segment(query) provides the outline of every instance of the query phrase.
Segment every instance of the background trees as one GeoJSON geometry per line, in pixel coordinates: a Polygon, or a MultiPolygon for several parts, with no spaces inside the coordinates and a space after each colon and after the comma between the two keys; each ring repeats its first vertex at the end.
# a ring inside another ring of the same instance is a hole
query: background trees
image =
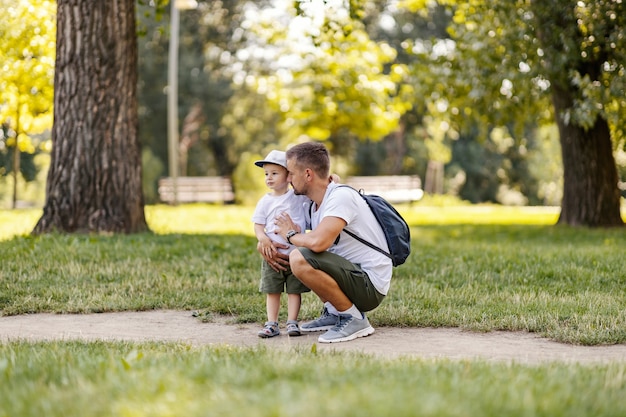
{"type": "MultiPolygon", "coordinates": [[[[442,44],[447,49],[435,61],[443,76],[440,85],[425,84],[425,96],[431,103],[436,117],[449,123],[454,130],[453,135],[462,134],[473,124],[488,130],[492,126],[510,126],[511,137],[518,141],[527,140],[542,120],[553,119],[558,126],[564,172],[560,222],[573,225],[604,226],[622,225],[617,171],[613,151],[624,146],[625,69],[624,8],[623,2],[605,1],[588,2],[565,0],[548,2],[526,1],[499,2],[494,0],[455,1],[443,0],[439,4],[450,7],[452,22],[449,28],[450,42],[442,44]]],[[[434,2],[410,0],[403,3],[413,10],[429,10],[434,2]]],[[[433,57],[440,42],[418,49],[422,56],[433,57]]],[[[424,79],[416,72],[416,78],[424,79]]]]}
{"type": "Polygon", "coordinates": [[[13,180],[11,201],[13,207],[17,205],[19,173],[27,181],[34,180],[38,169],[33,158],[41,151],[40,146],[45,144],[45,139],[39,136],[52,126],[52,107],[55,41],[55,3],[51,1],[42,1],[35,8],[27,0],[0,0],[0,66],[1,70],[0,85],[0,176],[11,175],[13,180]]]}
{"type": "MultiPolygon", "coordinates": [[[[289,2],[226,0],[201,2],[197,10],[181,13],[179,88],[181,171],[191,175],[233,175],[240,197],[253,188],[254,172],[246,172],[253,158],[264,154],[269,147],[283,147],[304,135],[329,142],[341,175],[416,174],[422,176],[429,192],[454,194],[473,202],[491,201],[509,204],[562,204],[562,222],[594,226],[620,224],[618,182],[625,173],[624,132],[623,4],[604,0],[591,4],[561,0],[546,4],[528,1],[378,0],[289,2]]],[[[139,37],[138,132],[142,148],[143,188],[147,202],[156,202],[156,180],[167,173],[166,118],[168,23],[166,8],[161,0],[155,2],[164,18],[144,17],[144,5],[138,14],[143,35],[139,37]]],[[[131,44],[127,55],[103,55],[93,62],[121,62],[135,53],[131,44]]],[[[104,149],[96,139],[93,150],[117,159],[117,151],[104,149]]],[[[124,40],[108,36],[105,26],[98,26],[112,46],[124,40]]],[[[68,170],[67,162],[54,178],[65,181],[68,170]]],[[[106,192],[125,196],[129,191],[120,187],[106,192]]],[[[126,137],[130,149],[140,146],[126,137]]],[[[126,2],[121,11],[132,14],[126,2]]],[[[85,154],[74,149],[72,158],[85,154]]]]}

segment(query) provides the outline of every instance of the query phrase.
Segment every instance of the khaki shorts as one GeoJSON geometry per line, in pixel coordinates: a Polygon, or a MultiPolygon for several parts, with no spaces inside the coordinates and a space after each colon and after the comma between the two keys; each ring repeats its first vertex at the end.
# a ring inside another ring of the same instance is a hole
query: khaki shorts
{"type": "Polygon", "coordinates": [[[260,292],[273,294],[285,292],[289,294],[300,294],[306,292],[310,292],[310,289],[306,286],[292,274],[290,268],[288,267],[287,271],[275,272],[265,260],[263,259],[261,269],[261,280],[259,288],[260,292]]]}
{"type": "Polygon", "coordinates": [[[345,294],[360,311],[365,312],[373,310],[381,303],[385,296],[379,293],[372,284],[367,274],[361,268],[359,264],[354,264],[340,256],[326,251],[318,253],[312,251],[306,248],[300,247],[297,248],[311,266],[316,269],[326,272],[334,279],[345,294]]]}

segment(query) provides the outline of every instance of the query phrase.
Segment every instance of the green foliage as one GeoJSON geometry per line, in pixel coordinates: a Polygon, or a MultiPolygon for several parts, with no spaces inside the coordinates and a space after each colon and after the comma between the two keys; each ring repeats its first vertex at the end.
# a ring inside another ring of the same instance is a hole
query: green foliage
{"type": "MultiPolygon", "coordinates": [[[[546,201],[546,182],[573,191],[582,180],[580,174],[566,176],[570,179],[565,183],[559,178],[546,178],[548,172],[530,158],[534,153],[537,159],[550,159],[536,154],[551,147],[536,143],[536,131],[556,120],[576,131],[583,137],[608,121],[612,141],[618,155],[625,145],[624,125],[626,106],[624,91],[626,87],[624,45],[625,13],[622,1],[579,2],[568,0],[546,2],[519,0],[506,2],[494,0],[404,0],[398,6],[422,15],[439,16],[444,8],[450,17],[447,35],[430,39],[416,38],[405,43],[407,51],[417,58],[410,66],[417,99],[423,99],[427,113],[424,118],[426,126],[441,127],[450,142],[462,137],[474,137],[479,141],[472,146],[486,145],[484,150],[474,149],[478,152],[490,153],[488,139],[494,128],[506,127],[519,147],[531,151],[523,155],[521,151],[512,162],[518,161],[503,176],[499,167],[488,180],[484,176],[472,177],[471,173],[486,169],[469,161],[453,161],[455,172],[465,162],[472,169],[462,172],[473,183],[487,182],[489,187],[520,193],[532,203],[546,201]],[[553,103],[559,103],[559,114],[554,114],[553,103]],[[526,165],[539,172],[526,171],[526,165]]],[[[583,154],[585,150],[572,148],[570,137],[562,137],[562,143],[572,155],[583,154]]],[[[595,176],[592,162],[581,167],[587,178],[595,176]]],[[[606,184],[593,189],[611,187],[614,182],[611,173],[601,180],[606,184]]],[[[471,193],[473,201],[485,192],[479,185],[471,193]]],[[[563,193],[550,191],[551,201],[558,201],[563,193]]],[[[566,170],[578,164],[564,160],[566,170]]],[[[581,199],[594,199],[593,195],[579,195],[581,199]]],[[[497,160],[507,155],[493,154],[497,160]]],[[[487,192],[488,200],[493,198],[493,192],[487,192]]],[[[497,161],[488,160],[488,164],[497,165],[497,161]]],[[[572,135],[571,130],[561,134],[567,136],[572,135]]],[[[609,153],[606,164],[611,164],[609,153]]],[[[586,155],[580,155],[584,162],[586,155]]]]}
{"type": "Polygon", "coordinates": [[[564,116],[573,123],[589,129],[598,117],[608,120],[613,130],[613,138],[624,141],[624,120],[626,101],[623,94],[626,87],[625,67],[626,57],[626,40],[623,35],[626,27],[625,7],[622,1],[602,0],[591,2],[576,2],[560,1],[548,8],[546,4],[534,3],[531,8],[534,27],[546,56],[543,66],[548,73],[551,81],[561,88],[565,87],[574,92],[571,113],[564,116]]]}
{"type": "MultiPolygon", "coordinates": [[[[0,120],[19,133],[40,133],[51,126],[52,118],[52,96],[55,50],[55,3],[51,1],[44,1],[34,7],[26,0],[11,1],[3,0],[0,4],[5,12],[0,15],[0,58],[3,63],[3,72],[0,81],[0,120]]],[[[22,151],[27,151],[28,147],[24,143],[22,151]]]]}
{"type": "MultiPolygon", "coordinates": [[[[438,3],[451,9],[453,18],[449,31],[451,43],[440,40],[411,45],[411,49],[422,59],[438,66],[442,75],[436,84],[431,82],[417,83],[425,88],[424,95],[432,105],[432,110],[441,109],[439,117],[450,118],[456,126],[463,126],[463,119],[473,119],[483,125],[505,125],[516,121],[518,134],[528,120],[539,120],[551,117],[545,110],[551,106],[547,100],[551,85],[555,85],[573,94],[573,106],[567,120],[584,127],[589,127],[599,115],[610,122],[614,139],[620,141],[623,136],[625,71],[624,4],[615,1],[575,2],[564,0],[553,2],[528,2],[523,0],[507,2],[492,0],[460,1],[444,0],[437,1],[408,0],[401,3],[412,10],[424,11],[438,3]]],[[[433,72],[419,72],[424,67],[419,65],[413,73],[418,80],[423,80],[433,72]]]]}
{"type": "Polygon", "coordinates": [[[456,141],[451,141],[452,159],[446,168],[447,174],[451,177],[449,189],[458,193],[459,197],[474,203],[485,202],[495,202],[507,205],[559,205],[562,185],[559,181],[561,177],[561,166],[560,149],[558,145],[558,133],[547,126],[534,131],[528,131],[523,139],[516,141],[506,128],[493,128],[487,138],[482,139],[471,135],[461,135],[456,141]]]}
{"type": "MultiPolygon", "coordinates": [[[[240,155],[250,145],[250,139],[241,145],[229,126],[220,121],[229,108],[225,105],[233,94],[231,87],[232,74],[228,73],[229,56],[238,48],[238,42],[232,39],[236,30],[241,31],[239,25],[243,3],[236,0],[215,2],[200,2],[196,10],[185,10],[180,13],[179,68],[178,93],[179,125],[181,132],[187,129],[185,119],[196,105],[201,104],[200,116],[193,122],[199,125],[190,130],[192,142],[188,152],[188,163],[186,169],[187,175],[231,175],[240,155]]],[[[165,165],[168,159],[166,134],[167,130],[167,78],[169,35],[169,7],[163,7],[163,1],[156,7],[147,5],[139,6],[138,21],[145,34],[138,39],[139,57],[139,132],[142,145],[149,148],[154,157],[165,165]],[[163,19],[153,19],[154,10],[162,14],[163,19]]],[[[150,188],[156,188],[156,178],[151,178],[151,183],[150,188]]]]}
{"type": "Polygon", "coordinates": [[[146,25],[146,21],[161,21],[168,5],[174,0],[137,0],[137,16],[138,18],[137,31],[139,37],[148,35],[148,25],[146,25]]]}
{"type": "Polygon", "coordinates": [[[145,147],[142,152],[142,191],[146,204],[153,204],[159,201],[157,184],[160,177],[164,176],[165,168],[163,162],[154,155],[148,147],[145,147]]]}
{"type": "Polygon", "coordinates": [[[255,206],[258,201],[263,195],[269,191],[265,182],[264,171],[255,165],[254,161],[263,159],[265,155],[246,152],[240,156],[240,162],[233,175],[233,185],[235,189],[237,201],[244,205],[251,206],[255,206]]]}
{"type": "MultiPolygon", "coordinates": [[[[529,331],[559,341],[589,345],[626,343],[626,291],[626,276],[622,266],[626,235],[620,230],[594,230],[553,226],[559,212],[555,210],[487,206],[427,207],[407,205],[398,207],[411,226],[413,251],[406,264],[394,270],[392,289],[384,303],[369,315],[374,326],[456,327],[478,331],[501,330],[529,331]]],[[[261,322],[265,312],[265,299],[258,292],[259,257],[250,221],[253,207],[232,206],[193,205],[177,207],[158,206],[149,208],[147,219],[151,229],[162,234],[66,236],[62,235],[26,236],[0,241],[0,262],[3,266],[3,279],[0,283],[0,311],[4,314],[44,312],[98,312],[123,310],[170,309],[202,310],[207,314],[227,314],[242,322],[261,322]]],[[[301,319],[313,318],[319,311],[319,300],[308,293],[303,299],[301,319]]],[[[19,233],[12,225],[27,223],[37,218],[21,218],[12,212],[0,212],[0,224],[19,233]]]]}
{"type": "Polygon", "coordinates": [[[469,361],[429,361],[410,358],[387,360],[359,354],[333,353],[324,354],[296,349],[284,351],[263,348],[197,347],[181,344],[74,342],[35,343],[12,342],[0,346],[0,384],[0,402],[6,415],[64,417],[125,415],[174,416],[302,416],[313,417],[334,415],[353,416],[373,415],[454,417],[467,415],[491,417],[502,416],[521,417],[530,415],[555,417],[610,416],[623,415],[626,411],[622,398],[626,393],[625,366],[621,363],[587,366],[559,363],[537,366],[469,361]]]}
{"type": "MultiPolygon", "coordinates": [[[[559,183],[559,179],[544,172],[528,171],[524,164],[541,167],[530,159],[542,148],[535,136],[536,125],[553,117],[536,55],[521,38],[502,55],[501,34],[508,39],[523,35],[524,28],[508,23],[516,17],[498,10],[484,12],[479,1],[469,13],[463,4],[452,10],[456,2],[414,1],[410,11],[377,1],[350,1],[348,13],[326,2],[326,13],[315,12],[311,2],[280,3],[256,2],[247,5],[256,12],[244,12],[244,2],[234,0],[219,2],[200,2],[198,10],[181,12],[181,27],[179,105],[181,126],[193,103],[203,103],[203,121],[189,155],[189,175],[237,175],[248,168],[240,156],[250,153],[263,154],[269,145],[285,148],[305,134],[318,138],[327,138],[341,174],[417,174],[425,178],[428,159],[448,164],[446,175],[450,193],[458,190],[459,166],[475,164],[464,172],[468,183],[481,184],[486,178],[471,176],[487,165],[454,152],[452,144],[462,136],[471,139],[473,148],[487,147],[493,125],[505,126],[520,152],[511,148],[505,155],[492,146],[483,153],[494,157],[496,170],[486,173],[494,191],[472,190],[472,200],[496,201],[501,187],[506,195],[520,196],[532,203],[545,201],[542,182],[559,183]],[[509,73],[507,65],[527,55],[530,72],[525,64],[509,73]],[[462,26],[465,21],[483,19],[486,23],[470,30],[462,26]],[[506,175],[493,175],[499,167],[506,175]],[[470,17],[462,19],[461,9],[470,17]],[[451,34],[445,31],[454,24],[451,34]]],[[[139,16],[147,27],[147,36],[140,38],[140,133],[142,142],[161,162],[167,161],[165,99],[168,36],[167,23],[139,16]]],[[[147,190],[156,189],[155,178],[151,178],[147,190]]],[[[550,201],[558,201],[559,190],[550,201]]],[[[554,152],[542,158],[553,159],[554,152]]]]}
{"type": "MultiPolygon", "coordinates": [[[[449,130],[446,134],[454,138],[478,126],[482,129],[479,136],[486,137],[490,126],[514,125],[513,135],[517,137],[522,136],[525,125],[530,121],[546,120],[551,117],[549,111],[550,105],[546,91],[547,84],[541,75],[539,64],[535,65],[537,50],[536,40],[528,35],[529,31],[521,18],[525,16],[522,5],[518,8],[511,2],[499,5],[489,1],[458,2],[454,1],[440,1],[444,5],[453,5],[448,37],[429,40],[417,40],[408,44],[408,49],[418,58],[411,69],[418,96],[426,100],[425,104],[434,122],[444,121],[449,130]],[[432,79],[434,72],[439,76],[432,79]]],[[[434,2],[428,2],[434,13],[434,2]]]]}
{"type": "Polygon", "coordinates": [[[529,150],[529,169],[533,176],[537,180],[538,188],[536,197],[541,201],[543,205],[554,206],[558,206],[562,199],[562,195],[563,185],[561,151],[558,135],[558,131],[555,125],[551,125],[542,127],[537,131],[535,149],[529,150]]]}
{"type": "MultiPolygon", "coordinates": [[[[15,142],[11,135],[16,133],[7,127],[9,125],[2,125],[0,128],[0,176],[6,176],[14,171],[15,146],[9,146],[15,142]]],[[[35,177],[37,173],[37,168],[34,162],[36,153],[39,151],[35,150],[32,152],[19,152],[18,157],[19,158],[18,165],[21,174],[26,181],[32,181],[35,177]]]]}
{"type": "Polygon", "coordinates": [[[229,133],[230,140],[226,149],[229,160],[236,161],[237,165],[235,175],[241,170],[245,171],[251,168],[247,165],[251,161],[241,157],[251,154],[266,155],[268,148],[279,149],[286,149],[289,140],[282,135],[279,128],[280,116],[268,104],[265,96],[254,91],[243,84],[235,88],[224,109],[224,115],[220,122],[223,129],[229,133]]]}
{"type": "MultiPolygon", "coordinates": [[[[13,159],[8,149],[19,149],[20,153],[35,154],[41,142],[32,135],[43,133],[52,126],[53,104],[53,89],[56,21],[55,17],[56,5],[53,1],[40,1],[35,7],[28,0],[0,0],[0,47],[0,61],[2,65],[2,72],[0,78],[0,124],[2,128],[0,135],[0,174],[5,175],[14,168],[8,161],[13,159]]],[[[35,175],[35,166],[32,162],[32,156],[26,156],[20,159],[25,163],[19,167],[26,180],[32,180],[35,175]]]]}
{"type": "Polygon", "coordinates": [[[268,57],[266,65],[258,70],[248,72],[255,78],[246,81],[252,89],[267,96],[269,102],[282,117],[282,127],[286,136],[292,140],[304,135],[314,139],[325,140],[347,134],[364,139],[368,138],[378,140],[396,128],[401,115],[411,107],[401,83],[405,75],[405,66],[392,63],[397,53],[388,44],[371,40],[360,21],[351,19],[345,12],[328,5],[317,14],[312,10],[290,18],[285,25],[271,16],[250,25],[257,36],[255,48],[262,47],[267,50],[268,57]],[[272,61],[274,56],[279,62],[272,61]]]}

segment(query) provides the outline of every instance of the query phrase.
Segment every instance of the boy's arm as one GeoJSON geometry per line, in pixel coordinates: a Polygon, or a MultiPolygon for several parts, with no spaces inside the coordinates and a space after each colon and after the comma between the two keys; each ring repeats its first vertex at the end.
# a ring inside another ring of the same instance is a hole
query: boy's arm
{"type": "Polygon", "coordinates": [[[273,269],[278,272],[287,270],[286,265],[288,265],[288,260],[287,256],[282,254],[277,251],[277,247],[282,248],[287,248],[287,245],[283,245],[270,239],[265,232],[265,226],[262,224],[255,223],[254,226],[255,235],[258,241],[257,250],[273,269]]]}
{"type": "Polygon", "coordinates": [[[254,229],[255,235],[258,241],[258,248],[262,255],[271,256],[272,252],[276,250],[272,244],[270,239],[267,235],[265,231],[265,225],[257,223],[254,223],[254,229]]]}

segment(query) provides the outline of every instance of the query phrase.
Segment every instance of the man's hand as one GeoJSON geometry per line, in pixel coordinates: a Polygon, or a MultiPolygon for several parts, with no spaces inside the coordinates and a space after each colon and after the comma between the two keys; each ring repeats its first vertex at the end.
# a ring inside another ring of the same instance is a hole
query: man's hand
{"type": "Polygon", "coordinates": [[[299,233],[301,232],[300,227],[294,223],[289,214],[285,213],[280,213],[276,218],[274,222],[276,226],[275,233],[280,235],[284,238],[286,238],[286,234],[291,230],[294,230],[299,233]]]}
{"type": "Polygon", "coordinates": [[[289,264],[289,260],[288,255],[283,254],[278,251],[278,249],[283,248],[287,248],[290,246],[271,241],[270,242],[271,250],[265,245],[258,241],[257,250],[261,255],[266,262],[277,272],[286,271],[289,264]]]}

